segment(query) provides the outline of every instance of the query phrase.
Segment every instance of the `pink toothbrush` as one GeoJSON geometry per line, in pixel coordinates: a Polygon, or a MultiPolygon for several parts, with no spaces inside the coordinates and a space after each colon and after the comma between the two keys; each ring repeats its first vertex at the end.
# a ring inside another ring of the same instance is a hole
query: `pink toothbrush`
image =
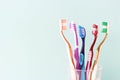
{"type": "Polygon", "coordinates": [[[86,72],[87,70],[86,75],[86,80],[90,80],[88,79],[89,75],[89,72],[92,65],[93,53],[94,55],[93,49],[97,39],[98,31],[98,25],[94,24],[93,23],[93,27],[92,34],[94,35],[94,39],[92,44],[89,50],[87,63],[86,66],[86,72]]]}

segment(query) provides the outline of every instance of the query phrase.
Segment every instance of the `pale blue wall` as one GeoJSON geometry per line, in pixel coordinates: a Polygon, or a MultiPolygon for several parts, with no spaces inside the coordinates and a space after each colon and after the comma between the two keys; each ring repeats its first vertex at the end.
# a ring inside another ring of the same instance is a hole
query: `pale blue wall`
{"type": "MultiPolygon", "coordinates": [[[[102,54],[100,59],[100,63],[103,67],[103,76],[102,80],[119,80],[120,78],[119,76],[120,72],[120,62],[119,64],[120,56],[120,42],[119,44],[120,38],[120,9],[119,11],[120,5],[120,1],[118,0],[0,0],[0,80],[67,80],[69,79],[68,70],[68,66],[69,66],[67,54],[65,45],[62,40],[60,35],[59,34],[59,26],[58,22],[60,18],[65,18],[70,21],[70,20],[74,20],[77,24],[80,24],[86,27],[87,31],[86,46],[86,55],[89,47],[93,37],[91,34],[91,25],[94,23],[100,24],[103,21],[109,21],[110,25],[110,33],[106,42],[102,50],[102,54]]],[[[98,43],[103,36],[100,34],[99,36],[98,43]]],[[[72,39],[69,41],[73,42],[72,39]]]]}

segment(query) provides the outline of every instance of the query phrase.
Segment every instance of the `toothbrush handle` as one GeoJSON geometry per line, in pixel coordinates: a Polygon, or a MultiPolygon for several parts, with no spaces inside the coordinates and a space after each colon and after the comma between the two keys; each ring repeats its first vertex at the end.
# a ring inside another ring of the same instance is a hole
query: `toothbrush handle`
{"type": "Polygon", "coordinates": [[[69,58],[71,63],[72,63],[74,70],[75,68],[75,63],[74,65],[73,55],[72,48],[69,42],[65,36],[63,32],[64,31],[61,31],[61,35],[67,47],[68,51],[69,58]]]}
{"type": "Polygon", "coordinates": [[[79,58],[78,49],[77,47],[74,51],[74,55],[75,61],[76,62],[75,67],[76,69],[80,69],[79,58]]]}
{"type": "Polygon", "coordinates": [[[80,61],[79,59],[80,63],[79,61],[81,72],[81,79],[79,80],[86,80],[85,77],[85,71],[84,58],[84,54],[82,53],[80,53],[80,61]]]}
{"type": "MultiPolygon", "coordinates": [[[[80,70],[79,57],[78,47],[74,49],[74,53],[75,65],[75,70],[80,70]]],[[[81,72],[77,71],[75,71],[76,79],[77,80],[78,80],[79,77],[79,80],[81,80],[81,72]],[[78,75],[78,79],[77,77],[78,75]]]]}
{"type": "Polygon", "coordinates": [[[90,70],[92,63],[93,55],[93,51],[89,51],[88,56],[88,60],[86,66],[86,70],[90,70]]]}
{"type": "Polygon", "coordinates": [[[97,39],[97,36],[94,36],[94,40],[90,48],[88,55],[88,60],[86,66],[86,70],[90,70],[92,64],[93,54],[93,48],[97,39]]]}
{"type": "Polygon", "coordinates": [[[96,59],[95,61],[94,59],[92,70],[91,68],[92,71],[90,71],[90,80],[92,80],[92,75],[94,74],[92,74],[95,67],[97,63],[96,59]]]}
{"type": "Polygon", "coordinates": [[[84,52],[85,54],[84,48],[85,50],[85,39],[86,38],[82,39],[82,46],[81,51],[79,57],[80,58],[79,61],[80,66],[81,70],[81,80],[86,80],[85,77],[85,64],[84,63],[85,59],[85,55],[84,52]]]}
{"type": "Polygon", "coordinates": [[[84,55],[85,51],[84,53],[85,45],[85,39],[82,39],[82,46],[81,51],[79,55],[79,63],[81,68],[81,70],[84,65],[85,53],[84,55]]]}
{"type": "Polygon", "coordinates": [[[90,70],[92,63],[92,61],[87,61],[86,70],[86,80],[89,80],[89,76],[90,70]]]}
{"type": "Polygon", "coordinates": [[[81,68],[81,70],[84,65],[84,57],[83,53],[80,53],[80,57],[79,55],[80,59],[79,60],[80,62],[79,63],[81,68]]]}

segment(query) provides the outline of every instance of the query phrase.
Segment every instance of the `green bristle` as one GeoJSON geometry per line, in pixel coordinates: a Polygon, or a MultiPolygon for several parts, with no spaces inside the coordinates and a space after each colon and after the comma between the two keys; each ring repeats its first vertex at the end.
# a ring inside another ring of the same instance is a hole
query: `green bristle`
{"type": "Polygon", "coordinates": [[[104,26],[107,26],[109,24],[106,22],[102,22],[103,27],[104,26]]]}
{"type": "Polygon", "coordinates": [[[102,33],[107,33],[107,28],[103,28],[102,31],[102,33]]]}
{"type": "Polygon", "coordinates": [[[108,23],[106,22],[102,22],[103,30],[102,28],[102,33],[107,33],[107,29],[108,23]]]}

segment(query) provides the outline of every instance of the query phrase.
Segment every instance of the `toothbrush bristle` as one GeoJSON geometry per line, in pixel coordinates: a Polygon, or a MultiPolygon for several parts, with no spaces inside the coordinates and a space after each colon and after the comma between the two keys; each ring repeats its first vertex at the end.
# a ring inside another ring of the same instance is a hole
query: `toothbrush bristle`
{"type": "Polygon", "coordinates": [[[98,33],[98,25],[94,24],[93,23],[93,27],[92,34],[96,36],[98,33]]]}
{"type": "Polygon", "coordinates": [[[96,28],[97,30],[98,26],[99,25],[94,24],[93,23],[93,28],[96,28]]]}
{"type": "Polygon", "coordinates": [[[106,22],[102,22],[103,27],[104,26],[107,26],[109,24],[106,22]]]}
{"type": "Polygon", "coordinates": [[[71,31],[74,31],[72,32],[76,31],[76,25],[73,21],[70,23],[70,27],[71,31]]]}
{"type": "Polygon", "coordinates": [[[81,26],[79,26],[79,34],[81,38],[85,38],[86,34],[85,28],[81,26]]]}
{"type": "Polygon", "coordinates": [[[66,23],[66,19],[61,19],[60,22],[61,30],[66,30],[67,28],[66,23]]]}
{"type": "Polygon", "coordinates": [[[106,22],[102,22],[103,30],[102,28],[102,33],[107,33],[107,29],[108,23],[106,22]]]}
{"type": "Polygon", "coordinates": [[[107,29],[105,27],[103,30],[102,28],[102,33],[107,33],[107,29]]]}

